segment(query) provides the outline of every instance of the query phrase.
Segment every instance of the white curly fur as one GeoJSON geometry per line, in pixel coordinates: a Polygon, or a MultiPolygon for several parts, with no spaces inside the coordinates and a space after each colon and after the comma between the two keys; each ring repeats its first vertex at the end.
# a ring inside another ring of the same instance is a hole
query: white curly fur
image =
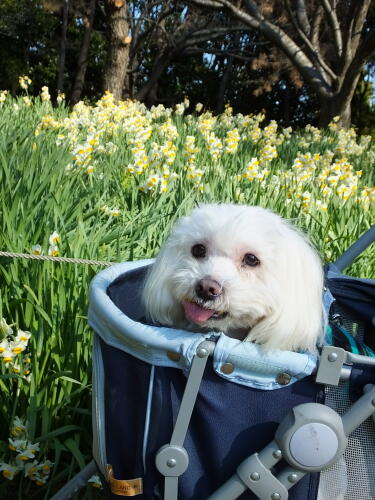
{"type": "Polygon", "coordinates": [[[222,204],[207,204],[194,209],[190,215],[179,220],[174,227],[170,236],[160,251],[146,279],[143,295],[147,316],[152,321],[162,325],[202,332],[221,331],[229,336],[262,344],[266,349],[305,350],[313,352],[324,327],[322,299],[323,279],[322,265],[317,253],[301,232],[270,210],[254,206],[222,204]],[[212,300],[204,301],[197,297],[196,286],[200,279],[214,279],[222,288],[222,293],[212,300]],[[214,316],[205,321],[192,322],[186,319],[185,301],[196,303],[205,308],[215,310],[214,316]],[[206,253],[204,257],[197,258],[192,255],[192,247],[197,244],[205,245],[206,253]],[[252,268],[243,261],[245,254],[254,254],[260,263],[252,268]]]}

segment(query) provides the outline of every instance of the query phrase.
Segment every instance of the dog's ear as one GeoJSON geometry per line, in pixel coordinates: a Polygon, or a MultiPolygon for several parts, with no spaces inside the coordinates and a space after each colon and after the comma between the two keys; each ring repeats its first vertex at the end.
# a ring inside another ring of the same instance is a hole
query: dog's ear
{"type": "Polygon", "coordinates": [[[323,287],[323,270],[319,256],[301,233],[284,222],[283,223],[278,244],[278,255],[273,267],[271,280],[272,284],[270,292],[273,306],[271,314],[259,322],[250,332],[249,339],[262,343],[269,349],[303,350],[315,352],[317,342],[320,342],[325,328],[324,312],[322,299],[323,287]]]}
{"type": "Polygon", "coordinates": [[[168,326],[172,326],[175,320],[174,316],[175,306],[175,302],[170,292],[169,282],[170,270],[173,260],[170,255],[170,251],[168,241],[158,254],[154,263],[150,268],[146,277],[142,294],[142,299],[145,309],[146,317],[153,322],[168,326]]]}

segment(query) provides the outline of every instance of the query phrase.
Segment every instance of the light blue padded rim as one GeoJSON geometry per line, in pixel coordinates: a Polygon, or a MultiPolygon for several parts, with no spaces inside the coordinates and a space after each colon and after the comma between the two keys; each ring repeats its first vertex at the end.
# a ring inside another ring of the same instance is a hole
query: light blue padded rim
{"type": "Polygon", "coordinates": [[[317,357],[309,353],[299,353],[287,351],[279,351],[265,352],[259,345],[230,338],[221,333],[211,332],[205,334],[189,332],[184,330],[148,325],[137,322],[125,315],[111,300],[107,294],[107,288],[115,279],[126,272],[143,266],[152,264],[153,260],[143,260],[117,264],[100,272],[93,280],[90,286],[90,301],[88,317],[90,326],[94,329],[104,342],[150,364],[184,369],[189,367],[199,344],[214,335],[217,339],[217,343],[213,356],[213,366],[216,373],[220,376],[235,383],[259,389],[270,390],[285,387],[276,381],[277,375],[286,373],[291,377],[289,385],[309,375],[315,370],[317,363],[317,357]],[[226,374],[221,371],[222,365],[229,363],[233,365],[232,373],[226,374]],[[172,351],[181,355],[179,361],[174,361],[169,358],[167,353],[172,351]]]}

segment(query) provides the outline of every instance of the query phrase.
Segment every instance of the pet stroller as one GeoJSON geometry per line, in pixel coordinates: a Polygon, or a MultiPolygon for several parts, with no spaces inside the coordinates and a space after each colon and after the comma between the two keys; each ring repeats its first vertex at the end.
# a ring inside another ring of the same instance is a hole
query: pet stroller
{"type": "Polygon", "coordinates": [[[279,351],[265,354],[259,346],[229,338],[219,333],[200,334],[146,324],[140,296],[149,260],[115,265],[97,275],[91,286],[89,322],[95,332],[93,355],[93,401],[94,455],[97,466],[105,481],[108,497],[133,496],[150,500],[174,500],[287,499],[375,499],[375,430],[372,416],[375,410],[375,360],[372,349],[375,338],[375,280],[348,277],[341,272],[375,239],[375,225],[337,261],[326,268],[325,302],[329,313],[328,343],[317,358],[313,354],[279,351]]]}

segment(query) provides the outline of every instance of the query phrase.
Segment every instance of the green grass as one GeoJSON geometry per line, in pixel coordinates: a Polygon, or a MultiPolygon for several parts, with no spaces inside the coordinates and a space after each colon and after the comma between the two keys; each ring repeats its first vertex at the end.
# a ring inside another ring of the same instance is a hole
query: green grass
{"type": "MultiPolygon", "coordinates": [[[[292,193],[287,203],[288,188],[272,183],[272,177],[290,170],[299,151],[323,154],[335,148],[340,138],[339,131],[323,132],[318,142],[312,142],[307,131],[295,132],[278,147],[278,157],[262,165],[271,171],[263,181],[237,180],[253,156],[260,157],[263,144],[277,140],[281,135],[264,136],[259,143],[242,139],[236,154],[223,154],[218,161],[214,161],[197,126],[197,117],[171,116],[178,129],[178,137],[172,141],[176,146],[176,159],[168,168],[180,176],[174,181],[168,180],[167,192],[151,191],[144,194],[138,189],[152,171],[159,172],[162,166],[155,162],[141,175],[129,173],[125,168],[134,161],[130,141],[135,137],[129,130],[129,118],[115,117],[116,108],[105,108],[100,122],[91,112],[89,122],[77,126],[77,144],[85,142],[90,124],[97,130],[104,126],[98,141],[103,145],[113,142],[118,148],[111,154],[103,153],[95,146],[91,159],[82,167],[75,166],[67,172],[66,166],[73,163],[70,139],[71,127],[46,128],[36,137],[34,132],[43,116],[50,113],[60,120],[69,117],[69,112],[63,105],[54,109],[47,103],[36,101],[30,107],[9,98],[1,105],[0,122],[0,250],[29,253],[33,245],[40,244],[47,254],[50,235],[56,230],[61,237],[60,255],[109,261],[134,260],[153,256],[165,239],[174,221],[200,202],[218,201],[257,204],[273,209],[305,230],[319,250],[324,261],[334,260],[374,222],[374,205],[365,206],[352,195],[346,202],[336,194],[324,199],[317,183],[317,171],[304,185],[303,192],[308,191],[314,200],[327,202],[327,212],[319,211],[314,204],[304,208],[301,198],[292,193]],[[187,176],[187,157],[183,147],[187,135],[194,135],[200,151],[196,154],[195,167],[205,170],[202,179],[203,191],[187,176]],[[109,216],[103,209],[104,205],[121,210],[118,217],[109,216]],[[119,126],[113,134],[109,126],[111,121],[119,126]],[[55,144],[59,133],[66,134],[61,143],[55,144]],[[88,175],[84,169],[93,164],[94,172],[88,175]]],[[[0,316],[22,329],[32,331],[29,349],[32,360],[31,376],[27,379],[24,373],[15,374],[3,364],[0,368],[0,460],[8,460],[11,453],[7,448],[8,430],[14,416],[26,418],[29,423],[29,440],[40,442],[40,457],[46,457],[55,463],[50,479],[45,486],[38,486],[19,475],[12,481],[0,478],[0,496],[15,498],[48,498],[91,459],[90,403],[91,387],[91,333],[87,325],[88,285],[101,267],[23,260],[0,257],[0,316]]],[[[365,186],[374,186],[374,147],[372,143],[362,151],[353,153],[348,142],[346,154],[353,171],[363,170],[358,186],[358,198],[365,186]]],[[[348,270],[354,275],[375,278],[375,263],[369,249],[348,270]]],[[[157,130],[167,117],[153,118],[140,108],[139,114],[153,126],[153,136],[142,142],[149,157],[152,142],[165,143],[167,139],[157,130]]],[[[252,128],[243,125],[238,117],[229,116],[214,127],[214,133],[224,141],[227,131],[237,126],[242,133],[252,128]]],[[[344,154],[336,153],[334,158],[339,160],[344,154]]],[[[88,489],[85,494],[88,499],[93,493],[88,489]]]]}

